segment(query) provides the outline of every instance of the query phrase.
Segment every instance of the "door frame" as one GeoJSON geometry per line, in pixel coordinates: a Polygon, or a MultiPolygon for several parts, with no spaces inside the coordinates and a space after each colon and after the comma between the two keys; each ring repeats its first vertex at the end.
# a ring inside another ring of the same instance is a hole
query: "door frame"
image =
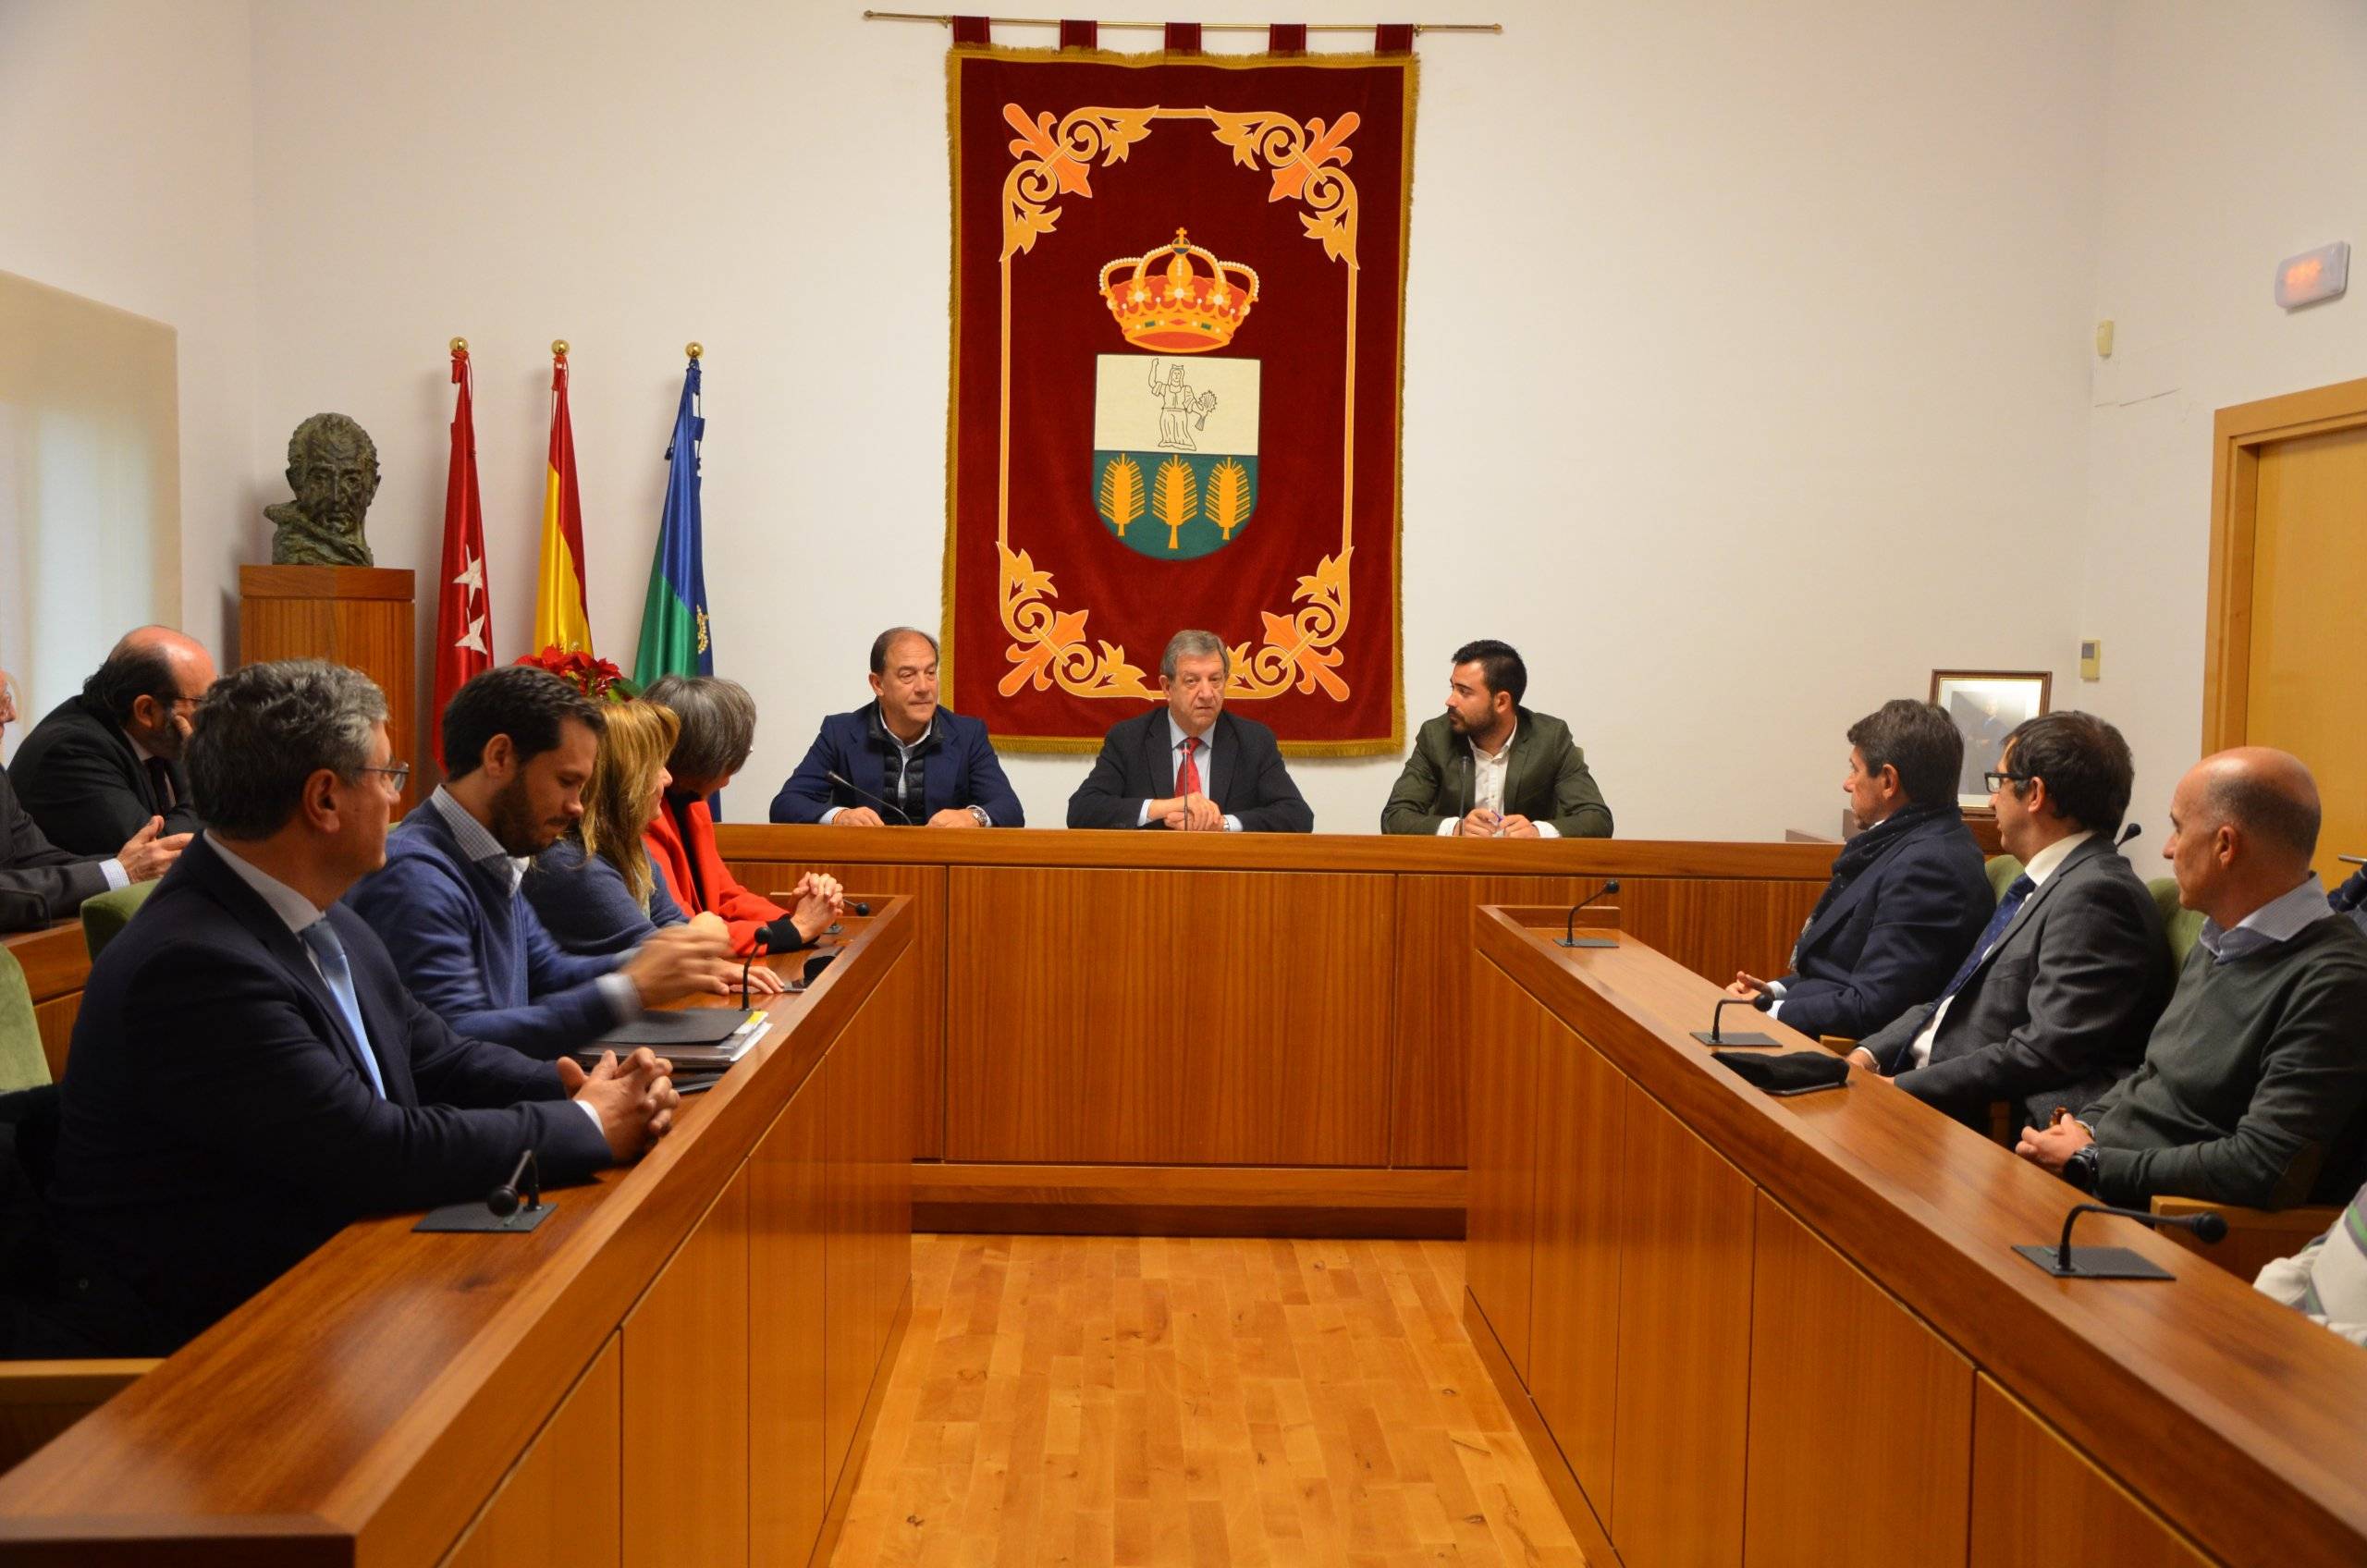
{"type": "Polygon", "coordinates": [[[2367,377],[2219,409],[2214,415],[2211,548],[2208,584],[2201,753],[2205,754],[2243,743],[2246,736],[2260,448],[2280,441],[2367,426],[2367,377]]]}

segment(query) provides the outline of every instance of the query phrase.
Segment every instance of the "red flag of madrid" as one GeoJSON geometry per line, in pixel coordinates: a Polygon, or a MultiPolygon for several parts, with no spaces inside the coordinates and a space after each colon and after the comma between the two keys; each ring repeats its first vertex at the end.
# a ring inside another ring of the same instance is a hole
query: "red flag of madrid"
{"type": "Polygon", "coordinates": [[[473,434],[471,366],[465,340],[455,339],[451,348],[452,379],[459,388],[453,423],[437,612],[435,665],[433,701],[424,721],[437,764],[442,765],[441,715],[454,692],[469,679],[492,668],[492,636],[484,573],[484,546],[473,434]]]}

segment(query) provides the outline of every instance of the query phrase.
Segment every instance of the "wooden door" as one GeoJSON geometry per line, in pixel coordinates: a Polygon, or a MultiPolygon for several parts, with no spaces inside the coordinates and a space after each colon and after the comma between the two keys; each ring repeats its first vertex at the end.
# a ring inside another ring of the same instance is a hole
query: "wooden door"
{"type": "Polygon", "coordinates": [[[2355,382],[2220,410],[2205,723],[2206,750],[2248,743],[2278,746],[2301,757],[2317,778],[2324,813],[2316,865],[2330,888],[2351,870],[2338,856],[2367,853],[2367,730],[2357,722],[2357,693],[2367,672],[2357,620],[2367,601],[2367,382],[2355,382]]]}

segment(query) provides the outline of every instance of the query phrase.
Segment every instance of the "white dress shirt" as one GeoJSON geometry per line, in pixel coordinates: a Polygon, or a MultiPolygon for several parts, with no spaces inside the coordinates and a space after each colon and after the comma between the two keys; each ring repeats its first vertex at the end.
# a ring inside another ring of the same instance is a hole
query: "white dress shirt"
{"type": "MultiPolygon", "coordinates": [[[[1494,753],[1486,753],[1474,738],[1466,737],[1473,766],[1471,799],[1466,812],[1485,808],[1501,819],[1504,814],[1504,791],[1510,756],[1517,731],[1516,723],[1494,753]]],[[[1463,819],[1459,815],[1444,818],[1437,831],[1439,836],[1459,835],[1463,819]]],[[[1558,829],[1549,821],[1534,821],[1539,838],[1551,839],[1560,837],[1558,829]]]]}

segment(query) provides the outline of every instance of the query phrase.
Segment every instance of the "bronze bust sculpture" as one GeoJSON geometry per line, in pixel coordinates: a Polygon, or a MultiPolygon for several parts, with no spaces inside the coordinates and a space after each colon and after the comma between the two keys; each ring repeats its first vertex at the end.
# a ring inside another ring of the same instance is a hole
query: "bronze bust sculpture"
{"type": "Polygon", "coordinates": [[[380,476],[374,442],[358,423],[346,415],[324,412],[311,416],[297,426],[289,440],[287,479],[294,498],[264,508],[266,517],[276,525],[272,557],[274,565],[372,566],[374,560],[363,534],[363,519],[377,489],[380,476]]]}

